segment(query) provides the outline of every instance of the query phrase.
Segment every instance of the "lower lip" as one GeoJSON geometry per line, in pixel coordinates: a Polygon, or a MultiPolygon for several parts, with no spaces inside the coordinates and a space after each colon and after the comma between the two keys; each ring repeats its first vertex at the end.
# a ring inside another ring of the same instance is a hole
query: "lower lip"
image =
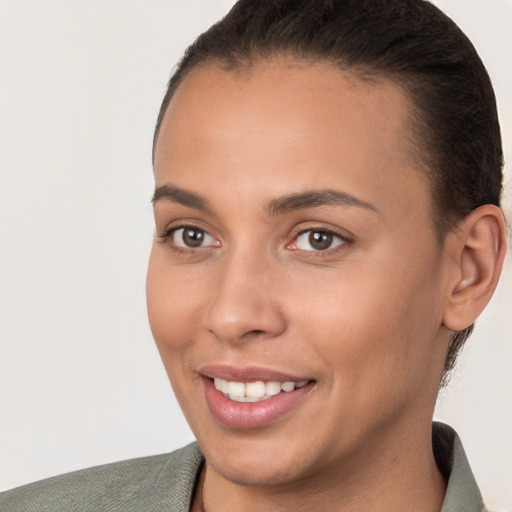
{"type": "Polygon", "coordinates": [[[238,402],[230,400],[221,392],[216,389],[212,380],[206,377],[202,379],[208,406],[211,412],[216,419],[223,424],[230,427],[240,429],[251,429],[263,427],[275,421],[283,416],[299,404],[304,397],[314,387],[314,380],[302,387],[290,392],[282,392],[267,399],[256,402],[238,402]]]}

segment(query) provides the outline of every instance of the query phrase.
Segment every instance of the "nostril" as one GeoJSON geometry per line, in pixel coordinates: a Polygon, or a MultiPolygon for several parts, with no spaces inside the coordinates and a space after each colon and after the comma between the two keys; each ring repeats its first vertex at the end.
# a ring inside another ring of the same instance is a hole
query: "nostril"
{"type": "Polygon", "coordinates": [[[248,340],[252,338],[262,338],[268,334],[265,330],[257,329],[253,329],[255,330],[250,330],[243,334],[241,338],[242,339],[248,340]]]}

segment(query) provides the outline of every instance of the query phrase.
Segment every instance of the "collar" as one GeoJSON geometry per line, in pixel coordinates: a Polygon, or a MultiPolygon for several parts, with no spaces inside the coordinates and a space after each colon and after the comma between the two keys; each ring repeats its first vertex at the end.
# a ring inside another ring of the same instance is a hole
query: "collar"
{"type": "Polygon", "coordinates": [[[452,428],[442,423],[433,422],[433,446],[435,458],[440,470],[448,479],[447,489],[441,512],[486,512],[482,498],[461,442],[460,438],[452,428]]]}

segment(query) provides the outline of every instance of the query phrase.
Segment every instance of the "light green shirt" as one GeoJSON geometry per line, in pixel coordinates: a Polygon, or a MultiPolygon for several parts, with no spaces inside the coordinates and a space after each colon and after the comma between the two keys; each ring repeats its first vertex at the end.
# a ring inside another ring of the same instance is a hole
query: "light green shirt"
{"type": "MultiPolygon", "coordinates": [[[[13,489],[0,494],[0,512],[188,512],[197,476],[204,460],[197,444],[193,443],[172,453],[130,460],[87,469],[51,478],[13,489]]],[[[447,491],[441,512],[480,512],[485,511],[481,496],[460,440],[452,428],[440,423],[434,423],[433,439],[437,463],[444,466],[449,475],[447,491]]]]}

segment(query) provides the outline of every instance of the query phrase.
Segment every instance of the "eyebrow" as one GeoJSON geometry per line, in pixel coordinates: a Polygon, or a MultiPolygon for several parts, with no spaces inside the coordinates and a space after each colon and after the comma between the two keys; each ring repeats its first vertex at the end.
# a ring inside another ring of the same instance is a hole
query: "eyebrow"
{"type": "Polygon", "coordinates": [[[212,213],[213,209],[207,199],[200,195],[173,185],[167,184],[155,189],[151,202],[154,204],[159,201],[166,200],[177,203],[190,208],[206,213],[212,213]]]}
{"type": "Polygon", "coordinates": [[[312,190],[288,195],[272,200],[267,209],[268,214],[273,216],[287,213],[291,211],[318,207],[321,206],[353,206],[370,210],[376,213],[380,214],[379,210],[373,205],[342,191],[331,189],[323,189],[321,190],[312,190]]]}
{"type": "MultiPolygon", "coordinates": [[[[288,213],[293,211],[318,207],[323,206],[353,206],[366,209],[374,212],[380,214],[379,210],[373,205],[342,191],[331,189],[322,189],[320,190],[311,190],[288,195],[272,200],[268,205],[266,209],[267,214],[271,216],[276,216],[288,213]]],[[[181,188],[171,184],[167,184],[156,188],[152,198],[152,203],[154,204],[159,201],[166,200],[206,213],[213,213],[214,211],[208,200],[199,194],[181,188]]]]}

